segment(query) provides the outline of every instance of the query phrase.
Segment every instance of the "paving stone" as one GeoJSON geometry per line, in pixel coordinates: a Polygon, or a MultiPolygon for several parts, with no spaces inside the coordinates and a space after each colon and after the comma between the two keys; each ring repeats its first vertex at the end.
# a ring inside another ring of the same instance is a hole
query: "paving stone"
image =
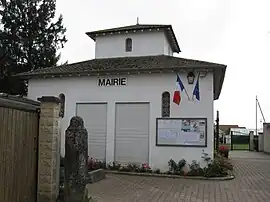
{"type": "Polygon", "coordinates": [[[167,201],[174,202],[247,202],[265,202],[269,201],[270,195],[270,156],[262,153],[251,152],[233,151],[231,156],[234,166],[236,178],[234,180],[226,181],[193,180],[183,179],[158,178],[152,177],[117,175],[111,175],[107,174],[107,178],[99,182],[89,185],[90,193],[93,198],[98,202],[133,202],[137,201],[144,202],[163,202],[167,201]]]}

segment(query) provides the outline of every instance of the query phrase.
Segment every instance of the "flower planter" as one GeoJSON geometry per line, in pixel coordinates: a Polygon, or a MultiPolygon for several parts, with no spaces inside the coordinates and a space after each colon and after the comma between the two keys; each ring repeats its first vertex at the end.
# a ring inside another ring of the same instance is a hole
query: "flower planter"
{"type": "Polygon", "coordinates": [[[105,172],[109,174],[123,175],[136,176],[153,177],[171,178],[185,179],[198,180],[215,180],[219,181],[228,180],[232,180],[235,178],[234,175],[230,174],[226,176],[212,177],[197,176],[181,175],[174,174],[172,173],[168,174],[162,173],[158,174],[154,173],[150,173],[126,172],[111,170],[106,170],[105,172]]]}
{"type": "Polygon", "coordinates": [[[104,170],[102,169],[98,169],[96,170],[95,170],[88,172],[88,183],[94,183],[106,178],[106,175],[104,170]]]}

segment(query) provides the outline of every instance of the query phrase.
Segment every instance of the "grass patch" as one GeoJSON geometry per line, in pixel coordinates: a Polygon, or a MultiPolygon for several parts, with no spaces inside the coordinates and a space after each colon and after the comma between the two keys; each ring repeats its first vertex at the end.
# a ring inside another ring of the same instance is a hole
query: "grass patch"
{"type": "Polygon", "coordinates": [[[231,144],[226,144],[226,145],[231,151],[232,149],[235,150],[249,150],[249,144],[233,144],[233,148],[231,149],[231,144]]]}

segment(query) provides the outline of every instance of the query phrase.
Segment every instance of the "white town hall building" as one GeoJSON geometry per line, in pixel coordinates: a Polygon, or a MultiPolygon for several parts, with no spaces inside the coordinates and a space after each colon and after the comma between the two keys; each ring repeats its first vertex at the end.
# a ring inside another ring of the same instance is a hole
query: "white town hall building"
{"type": "Polygon", "coordinates": [[[64,112],[61,124],[61,154],[64,155],[65,132],[71,118],[76,115],[82,117],[89,134],[89,156],[97,159],[104,160],[108,163],[114,161],[122,163],[148,163],[153,168],[167,169],[168,162],[171,158],[176,161],[184,159],[189,163],[193,160],[202,161],[202,153],[207,153],[213,158],[214,119],[213,102],[218,99],[221,92],[226,69],[225,65],[195,60],[174,57],[172,53],[179,53],[180,49],[175,35],[171,25],[145,25],[138,24],[134,25],[85,33],[95,42],[95,59],[76,63],[36,70],[20,74],[22,78],[29,80],[28,89],[28,97],[35,100],[42,96],[60,96],[64,104],[64,112]]]}

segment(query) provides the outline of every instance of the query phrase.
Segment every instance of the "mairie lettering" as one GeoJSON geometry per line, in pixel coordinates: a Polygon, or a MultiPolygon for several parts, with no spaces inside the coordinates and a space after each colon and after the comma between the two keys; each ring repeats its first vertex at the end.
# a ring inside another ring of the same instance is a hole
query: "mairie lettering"
{"type": "Polygon", "coordinates": [[[126,86],[127,84],[127,78],[106,78],[108,79],[102,78],[104,79],[98,79],[98,86],[126,86]]]}

